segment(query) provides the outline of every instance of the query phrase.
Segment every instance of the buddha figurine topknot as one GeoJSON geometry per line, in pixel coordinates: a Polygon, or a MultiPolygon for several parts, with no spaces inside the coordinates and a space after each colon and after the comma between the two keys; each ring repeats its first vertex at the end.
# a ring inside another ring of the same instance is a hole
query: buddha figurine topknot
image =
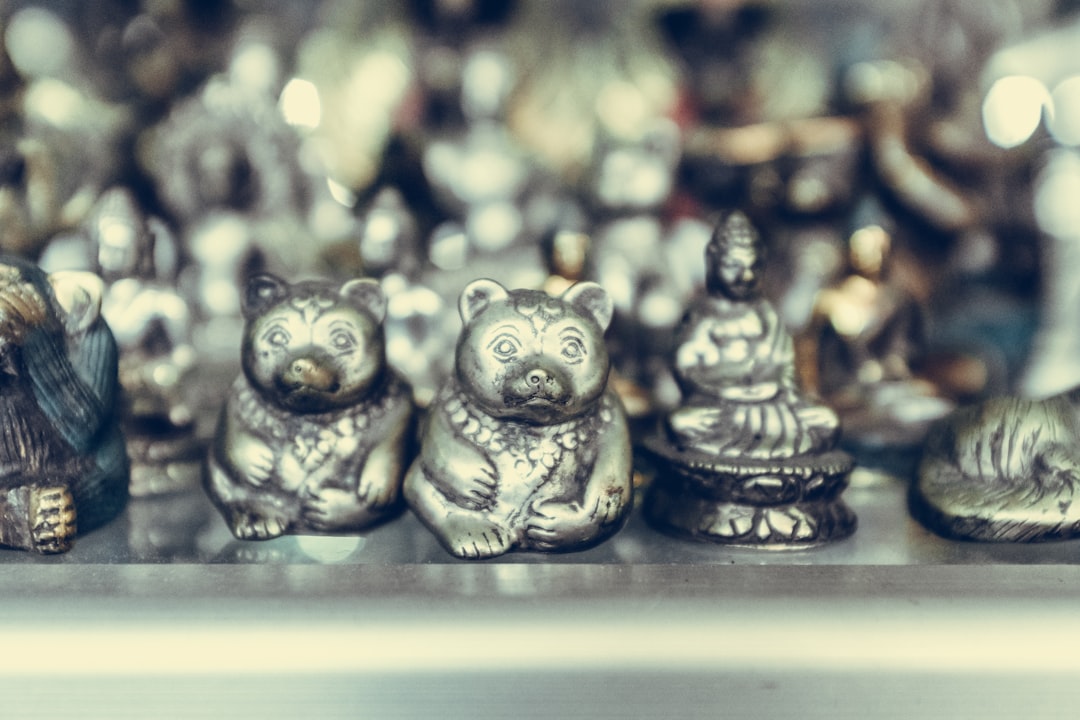
{"type": "Polygon", "coordinates": [[[851,457],[835,448],[840,433],[837,415],[802,392],[795,382],[795,359],[792,339],[770,302],[758,292],[764,264],[764,246],[759,234],[742,212],[733,212],[720,223],[706,250],[706,294],[691,305],[676,336],[674,368],[683,396],[682,404],[668,414],[657,431],[645,439],[643,447],[658,471],[646,501],[646,514],[652,523],[672,533],[728,544],[798,546],[816,544],[850,535],[856,527],[855,516],[839,498],[852,466],[851,457]]]}

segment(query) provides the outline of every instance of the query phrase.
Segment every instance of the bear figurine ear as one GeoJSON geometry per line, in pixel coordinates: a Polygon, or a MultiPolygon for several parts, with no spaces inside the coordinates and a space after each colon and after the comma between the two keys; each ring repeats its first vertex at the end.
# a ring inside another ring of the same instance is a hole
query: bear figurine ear
{"type": "Polygon", "coordinates": [[[100,277],[93,273],[84,271],[58,271],[48,275],[48,280],[53,289],[53,293],[64,314],[64,324],[68,334],[77,334],[89,328],[99,318],[104,289],[104,283],[100,277]]]}
{"type": "Polygon", "coordinates": [[[289,287],[285,281],[269,273],[257,273],[248,279],[242,301],[242,313],[245,318],[250,319],[263,313],[270,307],[283,299],[288,295],[289,287]]]}
{"type": "Polygon", "coordinates": [[[562,299],[595,319],[602,331],[607,329],[612,319],[614,308],[612,299],[609,295],[601,286],[594,282],[585,281],[577,283],[566,290],[562,295],[562,299]]]}
{"type": "Polygon", "coordinates": [[[468,324],[482,311],[494,302],[504,300],[509,297],[508,291],[496,281],[488,279],[477,279],[468,284],[463,291],[459,300],[459,312],[464,323],[468,324]]]}
{"type": "Polygon", "coordinates": [[[371,315],[376,324],[381,323],[385,318],[387,307],[387,299],[380,285],[376,280],[369,278],[362,278],[349,281],[342,285],[340,295],[355,306],[371,315]]]}

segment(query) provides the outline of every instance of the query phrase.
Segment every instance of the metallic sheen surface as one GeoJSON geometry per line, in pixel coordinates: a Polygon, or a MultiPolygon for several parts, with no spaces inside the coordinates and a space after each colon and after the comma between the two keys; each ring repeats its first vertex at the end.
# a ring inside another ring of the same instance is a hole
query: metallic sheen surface
{"type": "Polygon", "coordinates": [[[645,441],[645,451],[655,465],[656,480],[647,501],[647,512],[658,527],[683,536],[725,543],[768,546],[813,544],[847,537],[855,530],[855,517],[839,498],[853,464],[850,456],[835,450],[840,424],[835,413],[803,393],[795,382],[793,341],[770,303],[758,293],[764,262],[764,245],[744,214],[735,211],[720,223],[707,249],[706,296],[695,301],[676,337],[675,372],[683,391],[683,402],[662,421],[660,430],[645,441]]]}

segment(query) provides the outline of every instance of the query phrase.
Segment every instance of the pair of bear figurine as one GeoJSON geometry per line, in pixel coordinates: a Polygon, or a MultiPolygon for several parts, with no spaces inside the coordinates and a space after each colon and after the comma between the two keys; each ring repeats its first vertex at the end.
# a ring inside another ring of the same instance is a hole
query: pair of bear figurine
{"type": "Polygon", "coordinates": [[[386,365],[382,325],[387,303],[379,285],[371,279],[353,279],[339,286],[318,280],[291,284],[265,273],[250,279],[242,302],[246,323],[241,354],[242,371],[229,393],[208,458],[205,487],[236,537],[266,540],[286,533],[354,531],[377,523],[400,509],[402,497],[452,555],[475,559],[495,556],[515,548],[549,551],[578,549],[602,540],[619,529],[632,504],[632,457],[628,427],[619,401],[607,386],[609,360],[602,336],[612,317],[612,301],[595,283],[578,283],[558,298],[533,290],[508,290],[492,280],[475,280],[462,292],[459,308],[464,324],[456,350],[456,371],[432,404],[415,458],[412,449],[415,431],[411,388],[386,365]]]}

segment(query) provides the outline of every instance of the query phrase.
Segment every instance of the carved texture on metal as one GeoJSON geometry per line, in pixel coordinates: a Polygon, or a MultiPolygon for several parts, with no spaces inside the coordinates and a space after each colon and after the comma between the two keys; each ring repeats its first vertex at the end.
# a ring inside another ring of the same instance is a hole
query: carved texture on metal
{"type": "Polygon", "coordinates": [[[1080,391],[1072,390],[1040,401],[1001,396],[955,412],[937,426],[928,439],[911,496],[911,507],[915,517],[936,532],[947,537],[974,540],[1024,542],[1064,539],[1080,536],[1080,505],[1073,503],[1080,477],[1080,453],[1075,446],[1080,435],[1080,391]]]}

